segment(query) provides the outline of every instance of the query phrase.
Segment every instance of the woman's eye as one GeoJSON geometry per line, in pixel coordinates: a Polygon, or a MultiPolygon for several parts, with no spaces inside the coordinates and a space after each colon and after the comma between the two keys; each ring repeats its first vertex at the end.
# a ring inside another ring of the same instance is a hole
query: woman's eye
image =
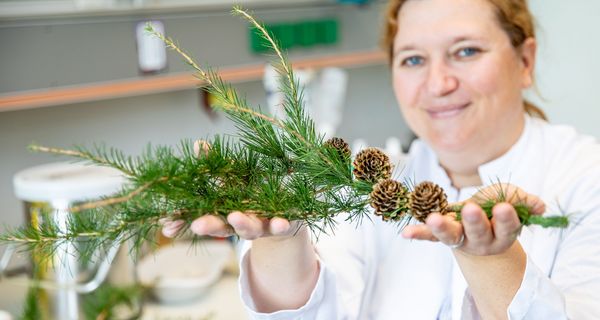
{"type": "Polygon", "coordinates": [[[468,47],[458,50],[458,51],[456,55],[461,58],[470,57],[475,55],[481,51],[481,50],[478,49],[473,47],[468,47]]]}
{"type": "Polygon", "coordinates": [[[403,59],[401,65],[404,66],[413,67],[422,64],[424,59],[422,57],[416,56],[413,56],[403,59]]]}

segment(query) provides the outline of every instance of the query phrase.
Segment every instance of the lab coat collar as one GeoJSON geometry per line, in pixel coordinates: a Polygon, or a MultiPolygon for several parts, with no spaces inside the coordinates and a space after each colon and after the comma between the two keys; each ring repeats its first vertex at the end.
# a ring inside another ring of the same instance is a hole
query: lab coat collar
{"type": "Polygon", "coordinates": [[[533,127],[536,125],[529,115],[525,114],[525,118],[523,131],[515,144],[505,153],[499,157],[491,161],[481,165],[478,169],[483,185],[479,186],[462,188],[460,190],[453,187],[451,181],[444,168],[440,165],[438,157],[432,149],[427,146],[430,162],[431,174],[432,178],[446,190],[448,195],[449,201],[462,201],[469,198],[472,195],[481,187],[490,185],[498,182],[509,183],[520,185],[526,181],[521,181],[529,173],[522,170],[532,170],[526,165],[531,159],[525,159],[526,151],[531,142],[533,127]]]}
{"type": "Polygon", "coordinates": [[[478,168],[478,171],[484,186],[499,182],[508,183],[513,183],[518,184],[519,177],[526,176],[522,170],[531,170],[525,166],[526,162],[524,158],[527,153],[526,151],[531,142],[533,126],[532,120],[530,116],[525,113],[525,119],[523,131],[515,144],[505,153],[499,157],[489,162],[482,165],[478,168]]]}

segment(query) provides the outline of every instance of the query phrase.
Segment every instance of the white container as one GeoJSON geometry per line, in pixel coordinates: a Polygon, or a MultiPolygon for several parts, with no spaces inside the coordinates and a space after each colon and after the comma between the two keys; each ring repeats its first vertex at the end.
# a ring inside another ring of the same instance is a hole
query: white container
{"type": "Polygon", "coordinates": [[[200,299],[209,291],[213,284],[219,280],[226,265],[232,258],[234,254],[232,244],[224,240],[206,240],[194,245],[190,242],[177,242],[172,245],[159,248],[156,252],[146,255],[137,266],[137,271],[140,283],[145,286],[152,288],[152,292],[159,302],[169,304],[190,302],[200,299]]]}
{"type": "Polygon", "coordinates": [[[15,175],[13,180],[15,196],[23,201],[32,202],[63,202],[71,203],[94,199],[117,192],[123,184],[124,179],[120,171],[112,168],[87,165],[79,163],[75,163],[57,162],[33,167],[19,172],[15,175]]]}
{"type": "MultiPolygon", "coordinates": [[[[24,202],[26,221],[32,225],[37,226],[43,223],[42,211],[50,213],[49,217],[66,233],[68,217],[72,214],[69,209],[78,203],[97,199],[101,197],[110,195],[120,190],[125,180],[120,171],[112,168],[76,163],[59,162],[34,167],[18,172],[14,177],[13,182],[15,195],[24,202]]],[[[77,243],[70,243],[60,244],[53,257],[52,268],[48,268],[47,264],[41,262],[36,256],[32,254],[32,262],[37,265],[39,272],[33,276],[41,280],[41,288],[45,287],[49,297],[47,305],[42,305],[53,319],[63,319],[68,320],[81,318],[81,308],[79,300],[79,294],[92,292],[103,282],[107,275],[114,257],[120,247],[116,243],[109,251],[107,255],[101,258],[99,263],[87,264],[81,264],[78,258],[77,250],[77,243]]]]}

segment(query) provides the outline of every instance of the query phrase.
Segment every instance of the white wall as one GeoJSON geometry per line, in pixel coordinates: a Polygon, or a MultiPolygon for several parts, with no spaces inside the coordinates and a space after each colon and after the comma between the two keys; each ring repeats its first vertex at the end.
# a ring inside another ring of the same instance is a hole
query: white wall
{"type": "Polygon", "coordinates": [[[600,1],[594,0],[530,0],[530,7],[537,19],[539,44],[537,71],[537,83],[542,99],[538,96],[531,99],[546,111],[551,122],[569,124],[575,126],[579,131],[600,138],[600,33],[600,1]]]}

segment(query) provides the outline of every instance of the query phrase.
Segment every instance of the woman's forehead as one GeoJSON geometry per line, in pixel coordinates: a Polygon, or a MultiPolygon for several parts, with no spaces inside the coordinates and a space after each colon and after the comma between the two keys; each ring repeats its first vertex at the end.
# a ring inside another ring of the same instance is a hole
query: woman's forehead
{"type": "Polygon", "coordinates": [[[405,3],[398,13],[398,31],[395,38],[395,47],[407,46],[413,43],[423,43],[435,41],[453,42],[466,39],[483,40],[503,32],[496,19],[493,6],[486,0],[410,0],[405,3]]]}

